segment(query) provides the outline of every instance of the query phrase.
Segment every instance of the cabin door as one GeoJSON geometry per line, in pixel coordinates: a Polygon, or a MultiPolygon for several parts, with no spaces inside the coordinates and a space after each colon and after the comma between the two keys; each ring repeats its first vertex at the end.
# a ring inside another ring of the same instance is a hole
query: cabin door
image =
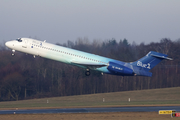
{"type": "Polygon", "coordinates": [[[22,47],[25,48],[27,48],[28,41],[26,40],[24,40],[22,47]]]}

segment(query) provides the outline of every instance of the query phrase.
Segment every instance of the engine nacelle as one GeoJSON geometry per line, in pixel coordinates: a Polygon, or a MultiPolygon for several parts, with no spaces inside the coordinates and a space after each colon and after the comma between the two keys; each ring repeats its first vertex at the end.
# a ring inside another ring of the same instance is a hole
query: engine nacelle
{"type": "Polygon", "coordinates": [[[109,66],[107,68],[109,71],[115,74],[122,75],[127,75],[131,76],[134,75],[133,70],[129,68],[119,64],[113,62],[109,62],[109,66]]]}

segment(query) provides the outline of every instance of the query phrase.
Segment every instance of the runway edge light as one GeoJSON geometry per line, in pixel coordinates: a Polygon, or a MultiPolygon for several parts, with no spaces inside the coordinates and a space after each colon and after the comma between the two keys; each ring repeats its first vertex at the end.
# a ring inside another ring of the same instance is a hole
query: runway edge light
{"type": "Polygon", "coordinates": [[[159,114],[171,114],[177,112],[174,110],[159,110],[159,114]]]}

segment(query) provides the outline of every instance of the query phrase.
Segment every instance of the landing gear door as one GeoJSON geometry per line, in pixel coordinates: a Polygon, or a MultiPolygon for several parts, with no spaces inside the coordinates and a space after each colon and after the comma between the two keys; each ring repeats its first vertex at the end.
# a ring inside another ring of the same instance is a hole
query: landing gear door
{"type": "Polygon", "coordinates": [[[23,45],[22,46],[23,48],[27,48],[28,41],[27,40],[23,40],[23,45]]]}

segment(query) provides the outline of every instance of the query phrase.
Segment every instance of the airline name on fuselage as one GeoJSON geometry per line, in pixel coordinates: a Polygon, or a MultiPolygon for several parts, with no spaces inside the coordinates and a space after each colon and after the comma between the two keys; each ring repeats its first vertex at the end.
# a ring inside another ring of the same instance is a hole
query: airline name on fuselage
{"type": "Polygon", "coordinates": [[[32,41],[33,44],[42,45],[42,42],[36,41],[32,41]]]}

